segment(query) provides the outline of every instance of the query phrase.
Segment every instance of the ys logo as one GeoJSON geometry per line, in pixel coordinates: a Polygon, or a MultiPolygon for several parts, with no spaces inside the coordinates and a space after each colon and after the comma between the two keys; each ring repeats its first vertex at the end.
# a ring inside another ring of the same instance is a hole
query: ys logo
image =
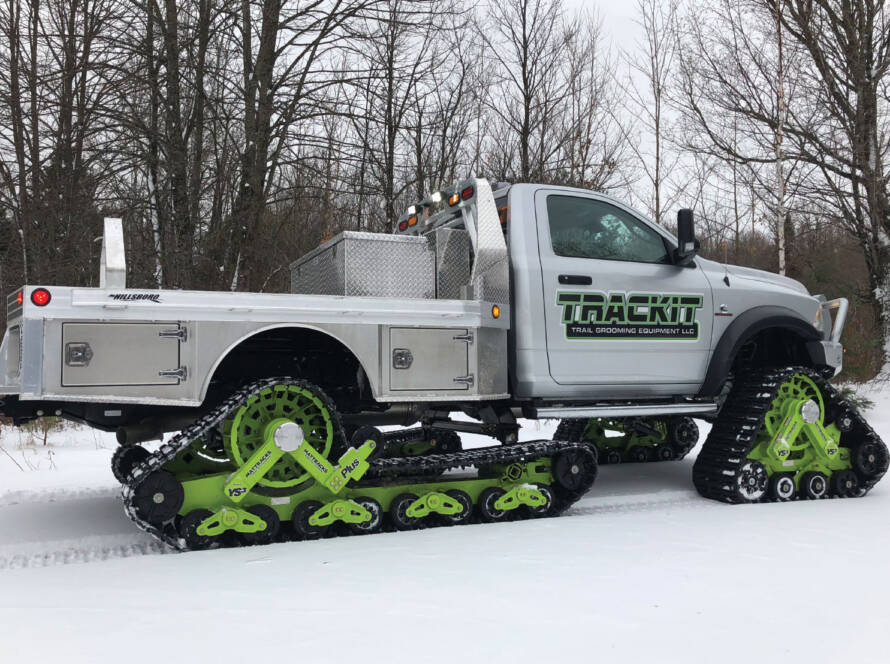
{"type": "Polygon", "coordinates": [[[677,294],[570,292],[557,292],[557,306],[562,307],[562,319],[567,339],[649,339],[696,340],[699,335],[699,324],[696,318],[697,310],[703,306],[703,295],[677,294]]]}

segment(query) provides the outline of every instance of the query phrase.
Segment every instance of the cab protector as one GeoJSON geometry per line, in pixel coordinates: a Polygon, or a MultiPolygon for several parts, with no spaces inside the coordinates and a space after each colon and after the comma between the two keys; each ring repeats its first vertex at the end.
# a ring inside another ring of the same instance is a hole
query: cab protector
{"type": "MultiPolygon", "coordinates": [[[[788,330],[801,337],[804,342],[821,341],[821,334],[810,323],[799,317],[797,313],[790,309],[778,306],[761,306],[747,310],[736,318],[728,327],[715,347],[704,382],[699,392],[699,397],[712,397],[718,395],[731,370],[733,362],[744,344],[761,331],[772,328],[788,330]]],[[[818,364],[819,360],[810,353],[812,364],[818,364]]]]}
{"type": "Polygon", "coordinates": [[[557,305],[563,308],[562,319],[567,339],[636,339],[697,340],[699,335],[699,324],[696,319],[697,311],[703,306],[704,296],[695,294],[637,293],[557,292],[557,305]]]}

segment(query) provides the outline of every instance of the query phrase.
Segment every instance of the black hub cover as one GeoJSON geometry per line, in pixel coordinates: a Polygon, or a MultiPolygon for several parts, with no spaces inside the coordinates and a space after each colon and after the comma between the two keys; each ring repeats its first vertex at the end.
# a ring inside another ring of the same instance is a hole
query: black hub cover
{"type": "Polygon", "coordinates": [[[554,460],[553,475],[558,485],[569,491],[577,491],[588,483],[591,472],[596,474],[596,465],[594,457],[590,451],[583,448],[573,448],[558,453],[554,460]]]}
{"type": "Polygon", "coordinates": [[[141,518],[154,525],[161,524],[175,517],[184,502],[184,491],[182,485],[170,472],[159,470],[152,473],[136,488],[133,500],[134,507],[141,518]]]}

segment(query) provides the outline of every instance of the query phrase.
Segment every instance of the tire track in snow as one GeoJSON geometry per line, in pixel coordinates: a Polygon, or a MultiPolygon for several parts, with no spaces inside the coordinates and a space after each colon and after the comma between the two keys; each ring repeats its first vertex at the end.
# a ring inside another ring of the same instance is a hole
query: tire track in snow
{"type": "Polygon", "coordinates": [[[83,488],[38,489],[14,490],[0,493],[0,508],[16,505],[29,504],[42,504],[83,499],[106,498],[118,497],[122,494],[120,487],[109,487],[95,488],[85,487],[83,488]]]}
{"type": "Polygon", "coordinates": [[[14,546],[0,547],[0,571],[102,561],[118,558],[169,553],[165,546],[146,537],[136,534],[132,536],[87,537],[75,540],[61,540],[44,543],[35,543],[28,546],[18,547],[14,546]]]}
{"type": "Polygon", "coordinates": [[[701,497],[696,492],[680,491],[664,492],[660,494],[630,495],[619,498],[601,498],[596,496],[595,486],[593,491],[566,512],[566,516],[593,516],[600,514],[640,513],[675,507],[680,508],[708,508],[719,504],[701,497]]]}
{"type": "Polygon", "coordinates": [[[166,553],[166,547],[136,529],[124,515],[120,498],[120,487],[107,486],[98,488],[92,487],[9,491],[0,495],[0,571],[28,568],[101,561],[117,558],[166,553]]]}

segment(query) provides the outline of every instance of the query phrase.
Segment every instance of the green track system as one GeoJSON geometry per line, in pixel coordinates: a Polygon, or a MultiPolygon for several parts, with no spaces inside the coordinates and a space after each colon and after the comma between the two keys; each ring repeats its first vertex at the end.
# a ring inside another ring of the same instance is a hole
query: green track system
{"type": "Polygon", "coordinates": [[[316,385],[290,378],[260,380],[242,389],[150,454],[138,447],[121,448],[113,466],[124,482],[123,496],[127,515],[141,528],[171,547],[182,550],[376,532],[559,515],[591,487],[597,475],[596,456],[587,445],[561,441],[540,441],[462,451],[456,435],[428,436],[418,429],[387,435],[383,444],[373,438],[347,448],[335,406],[316,385]]]}
{"type": "Polygon", "coordinates": [[[699,431],[695,421],[689,417],[667,417],[663,418],[637,418],[615,419],[598,418],[561,420],[553,439],[592,444],[596,447],[599,465],[615,464],[625,462],[669,461],[685,457],[698,441],[699,431]]]}
{"type": "Polygon", "coordinates": [[[800,366],[777,370],[751,370],[736,376],[733,387],[723,408],[694,464],[693,481],[700,495],[729,503],[741,503],[862,496],[880,480],[887,470],[890,457],[886,446],[853,406],[842,398],[834,387],[812,370],[800,366]]]}

